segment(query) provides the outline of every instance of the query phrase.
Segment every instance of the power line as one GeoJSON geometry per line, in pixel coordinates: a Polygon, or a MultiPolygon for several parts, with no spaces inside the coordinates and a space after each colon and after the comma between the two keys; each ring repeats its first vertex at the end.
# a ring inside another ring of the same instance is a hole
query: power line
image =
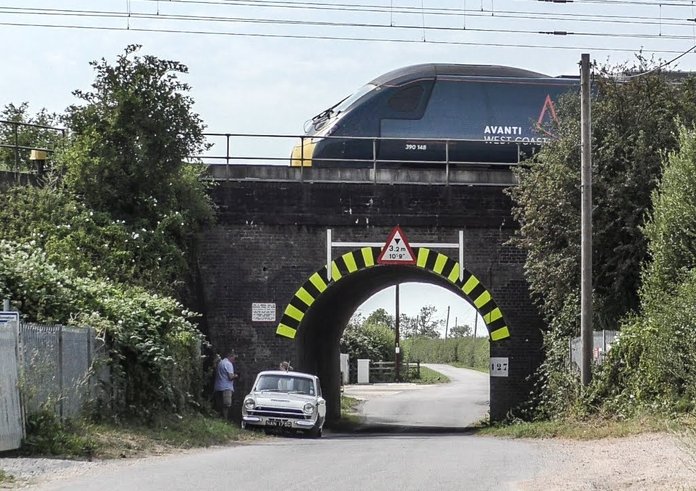
{"type": "MultiPolygon", "coordinates": [[[[528,49],[579,50],[590,50],[604,52],[616,52],[635,53],[637,49],[615,48],[603,46],[581,46],[573,45],[561,46],[533,44],[519,44],[511,45],[507,43],[428,40],[403,39],[395,38],[378,38],[347,36],[305,35],[258,33],[246,33],[223,31],[205,31],[185,29],[162,29],[130,27],[96,26],[57,24],[48,24],[13,22],[0,22],[0,26],[15,27],[25,27],[82,30],[148,32],[153,33],[239,37],[282,39],[315,40],[347,41],[358,42],[383,42],[409,44],[421,44],[444,45],[479,47],[492,47],[528,49]]],[[[678,50],[660,49],[643,50],[657,54],[667,54],[682,53],[678,50]]]]}
{"type": "MultiPolygon", "coordinates": [[[[138,19],[164,21],[217,22],[296,26],[343,28],[396,29],[450,32],[467,32],[532,35],[567,36],[650,39],[691,40],[693,35],[629,33],[568,31],[562,30],[541,31],[537,30],[482,28],[471,27],[464,29],[457,27],[435,26],[404,24],[395,25],[374,23],[317,21],[270,18],[255,18],[220,16],[207,16],[183,14],[152,14],[133,11],[129,8],[127,12],[86,10],[0,7],[0,14],[43,16],[105,18],[127,19],[130,28],[130,19],[138,19]]],[[[420,42],[426,41],[425,36],[420,42]]]]}
{"type": "MultiPolygon", "coordinates": [[[[555,20],[563,22],[583,22],[652,25],[691,26],[695,25],[694,19],[675,17],[663,17],[658,20],[648,16],[625,16],[602,14],[529,12],[512,10],[482,11],[471,9],[442,8],[418,10],[414,7],[397,7],[396,11],[383,7],[362,6],[354,4],[298,3],[292,3],[279,1],[259,0],[252,2],[247,1],[193,0],[167,0],[171,4],[196,4],[233,7],[254,7],[314,10],[325,10],[347,12],[374,13],[401,13],[420,16],[424,13],[428,15],[463,16],[489,18],[493,17],[516,19],[555,20]]],[[[86,10],[54,9],[28,7],[4,7],[4,10],[21,12],[29,14],[45,12],[92,12],[96,14],[109,11],[86,10]]],[[[143,2],[156,2],[158,7],[157,12],[153,15],[161,18],[173,15],[161,13],[159,9],[160,0],[139,0],[143,2]]],[[[124,14],[127,12],[118,12],[124,14]]]]}
{"type": "Polygon", "coordinates": [[[672,59],[661,64],[647,71],[636,74],[628,75],[624,78],[631,79],[650,74],[663,68],[673,63],[687,54],[695,51],[696,49],[696,44],[690,48],[672,59]]]}

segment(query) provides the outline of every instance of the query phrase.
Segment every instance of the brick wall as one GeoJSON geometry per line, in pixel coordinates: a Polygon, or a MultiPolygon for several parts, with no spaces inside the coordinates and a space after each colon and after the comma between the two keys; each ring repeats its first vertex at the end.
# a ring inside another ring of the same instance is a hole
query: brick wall
{"type": "MultiPolygon", "coordinates": [[[[464,230],[465,266],[483,282],[503,311],[511,332],[511,339],[492,343],[491,356],[504,356],[510,359],[509,378],[491,378],[491,417],[498,420],[527,397],[530,387],[527,377],[541,361],[540,320],[528,297],[527,287],[522,276],[523,254],[505,243],[513,233],[509,198],[497,187],[398,185],[242,181],[220,183],[212,193],[219,210],[218,223],[205,232],[199,258],[201,278],[201,304],[212,345],[217,352],[233,348],[239,353],[239,369],[243,376],[239,384],[237,405],[241,404],[241,393],[249,389],[257,371],[276,367],[280,360],[296,361],[296,368],[317,369],[307,364],[307,350],[335,350],[328,346],[340,336],[344,320],[359,305],[358,296],[393,279],[393,275],[378,279],[366,275],[331,298],[331,305],[323,310],[330,325],[318,346],[307,346],[303,356],[297,344],[304,342],[299,334],[296,342],[275,335],[276,323],[251,323],[251,302],[275,302],[277,320],[300,285],[326,262],[325,229],[332,228],[334,241],[384,241],[393,226],[399,223],[411,242],[458,242],[458,230],[464,230]]],[[[338,376],[322,365],[319,369],[329,401],[338,397],[331,386],[338,376]]],[[[447,254],[456,259],[456,250],[442,250],[447,254]]],[[[334,258],[343,251],[334,250],[334,258]]]]}

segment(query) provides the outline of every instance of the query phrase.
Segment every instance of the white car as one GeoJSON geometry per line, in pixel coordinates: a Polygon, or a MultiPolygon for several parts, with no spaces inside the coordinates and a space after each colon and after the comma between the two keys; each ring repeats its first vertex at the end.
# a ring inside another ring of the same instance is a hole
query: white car
{"type": "Polygon", "coordinates": [[[326,402],[322,395],[319,378],[314,375],[291,371],[264,371],[259,373],[251,391],[245,398],[242,408],[242,428],[256,427],[265,429],[300,430],[314,437],[321,437],[326,414],[326,402]]]}

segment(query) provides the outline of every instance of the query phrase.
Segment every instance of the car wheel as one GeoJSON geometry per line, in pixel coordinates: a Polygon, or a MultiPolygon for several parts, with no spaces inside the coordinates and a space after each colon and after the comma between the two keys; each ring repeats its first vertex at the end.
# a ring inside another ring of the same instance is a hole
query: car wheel
{"type": "Polygon", "coordinates": [[[308,433],[311,438],[321,438],[322,436],[322,429],[321,425],[316,427],[312,428],[308,433]]]}

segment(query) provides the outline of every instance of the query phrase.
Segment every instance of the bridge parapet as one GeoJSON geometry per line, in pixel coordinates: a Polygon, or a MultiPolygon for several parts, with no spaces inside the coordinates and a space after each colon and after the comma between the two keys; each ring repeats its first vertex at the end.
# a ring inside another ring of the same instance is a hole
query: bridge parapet
{"type": "Polygon", "coordinates": [[[349,184],[361,183],[388,184],[453,185],[506,187],[516,185],[515,176],[508,167],[461,167],[444,165],[431,168],[358,168],[349,166],[332,168],[296,167],[273,165],[236,165],[208,165],[208,178],[218,181],[244,181],[344,183],[349,184]]]}

